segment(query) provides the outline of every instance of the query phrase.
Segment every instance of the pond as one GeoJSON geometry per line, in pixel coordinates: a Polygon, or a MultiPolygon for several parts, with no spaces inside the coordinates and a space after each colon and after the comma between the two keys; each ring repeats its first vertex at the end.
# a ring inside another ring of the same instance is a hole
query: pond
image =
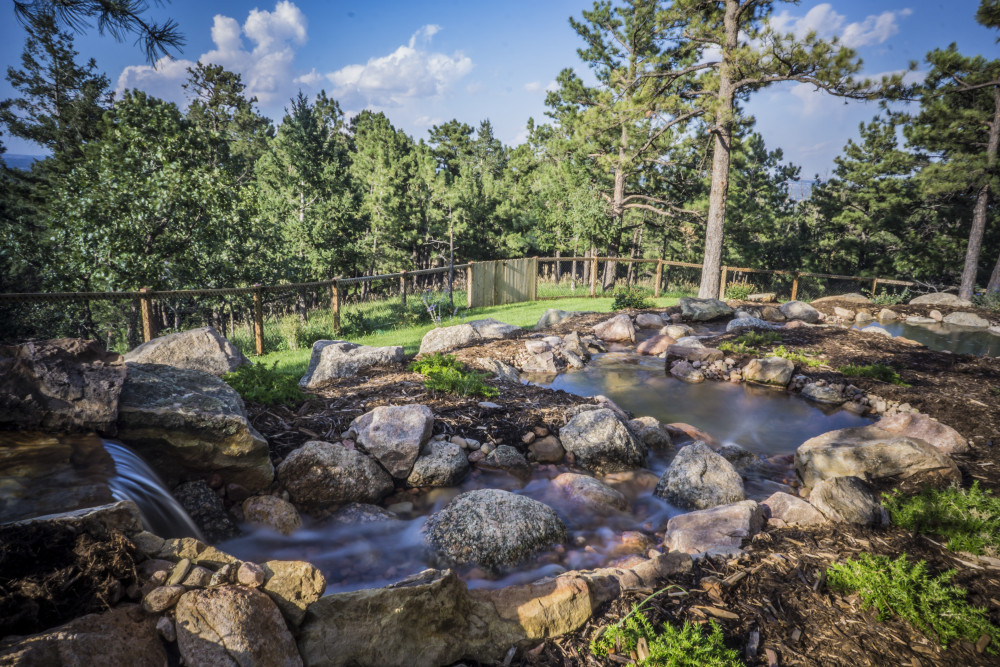
{"type": "MultiPolygon", "coordinates": [[[[904,321],[878,321],[870,324],[882,328],[897,336],[901,336],[918,342],[933,350],[980,356],[1000,357],[1000,336],[992,333],[985,329],[940,323],[928,324],[909,324],[904,321]]],[[[869,325],[862,325],[854,328],[862,328],[869,325]]]]}

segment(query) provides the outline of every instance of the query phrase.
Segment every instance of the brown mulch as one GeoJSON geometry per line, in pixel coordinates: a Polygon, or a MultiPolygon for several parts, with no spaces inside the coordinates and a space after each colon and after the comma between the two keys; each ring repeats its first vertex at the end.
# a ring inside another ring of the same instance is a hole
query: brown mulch
{"type": "MultiPolygon", "coordinates": [[[[940,305],[921,305],[897,304],[884,306],[872,304],[864,304],[834,299],[833,300],[809,304],[826,315],[834,315],[834,308],[838,306],[856,312],[860,309],[865,309],[875,315],[884,308],[894,311],[901,320],[911,316],[929,317],[932,310],[938,310],[944,317],[953,312],[972,312],[989,321],[993,325],[1000,324],[1000,316],[996,311],[979,308],[973,306],[965,307],[956,307],[940,305]]],[[[747,302],[747,305],[760,305],[747,302]]]]}
{"type": "Polygon", "coordinates": [[[71,527],[40,524],[11,524],[0,528],[0,637],[28,634],[63,623],[82,615],[109,609],[125,596],[129,587],[137,584],[135,547],[122,534],[113,532],[107,539],[97,539],[87,534],[77,534],[71,527]]]}

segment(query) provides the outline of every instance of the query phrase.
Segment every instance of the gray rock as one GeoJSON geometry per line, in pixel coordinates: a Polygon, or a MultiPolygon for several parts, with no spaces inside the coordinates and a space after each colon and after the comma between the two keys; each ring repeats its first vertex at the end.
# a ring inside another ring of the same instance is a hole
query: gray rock
{"type": "Polygon", "coordinates": [[[265,582],[261,589],[277,606],[287,621],[294,627],[298,627],[304,618],[309,605],[315,603],[322,595],[326,587],[326,581],[320,570],[308,562],[300,561],[286,561],[272,560],[261,564],[265,575],[265,582]]]}
{"type": "Polygon", "coordinates": [[[872,314],[865,310],[861,310],[856,314],[855,318],[855,322],[860,323],[872,322],[875,318],[872,314]]]}
{"type": "Polygon", "coordinates": [[[908,324],[917,325],[923,325],[934,324],[938,322],[932,318],[920,316],[913,315],[906,318],[905,322],[908,324]]]}
{"type": "Polygon", "coordinates": [[[585,343],[582,339],[579,333],[574,331],[563,337],[561,343],[562,351],[569,352],[574,354],[584,361],[589,360],[590,354],[585,343]]]}
{"type": "Polygon", "coordinates": [[[237,392],[216,376],[200,371],[161,365],[129,363],[120,399],[117,425],[119,438],[141,454],[152,467],[169,481],[194,476],[203,477],[211,473],[219,473],[226,482],[239,484],[254,492],[269,487],[274,475],[266,440],[249,424],[242,399],[237,392]]]}
{"type": "Polygon", "coordinates": [[[559,475],[552,480],[552,486],[564,497],[574,503],[600,513],[607,513],[611,511],[623,512],[629,510],[628,502],[623,494],[591,476],[567,472],[559,475]]]}
{"type": "Polygon", "coordinates": [[[738,553],[745,542],[761,531],[766,522],[765,511],[753,500],[745,500],[740,502],[692,512],[675,516],[669,520],[663,543],[664,547],[672,552],[677,551],[694,555],[704,554],[711,555],[732,555],[738,553]]]}
{"type": "Polygon", "coordinates": [[[508,445],[499,445],[482,460],[482,465],[501,470],[521,479],[527,479],[531,477],[532,471],[532,466],[516,449],[508,445]]]}
{"type": "Polygon", "coordinates": [[[146,364],[158,364],[205,372],[218,376],[233,372],[239,367],[250,363],[238,348],[216,331],[212,326],[184,331],[155,338],[138,346],[125,355],[125,361],[146,364]]]}
{"type": "Polygon", "coordinates": [[[594,334],[600,339],[607,342],[635,342],[635,330],[631,320],[626,314],[619,314],[599,324],[594,327],[594,334]]]}
{"type": "Polygon", "coordinates": [[[816,483],[809,495],[809,502],[829,520],[836,523],[850,523],[869,526],[879,526],[888,524],[888,516],[881,504],[874,488],[863,480],[855,476],[844,476],[822,480],[816,483]]]}
{"type": "Polygon", "coordinates": [[[938,485],[960,482],[961,476],[954,462],[925,441],[898,435],[874,426],[866,426],[832,431],[808,440],[799,447],[795,455],[796,470],[806,486],[813,486],[821,480],[836,477],[855,476],[870,480],[896,478],[938,485]]]}
{"type": "Polygon", "coordinates": [[[759,318],[749,317],[742,317],[731,320],[727,325],[726,332],[743,329],[766,329],[768,330],[777,328],[774,324],[759,318]]]}
{"type": "Polygon", "coordinates": [[[565,455],[565,451],[557,436],[549,435],[535,440],[529,446],[529,450],[534,457],[534,460],[540,463],[558,463],[562,461],[565,455]]]}
{"type": "Polygon", "coordinates": [[[350,502],[376,503],[392,491],[393,483],[390,475],[371,458],[341,445],[311,440],[287,456],[278,467],[278,480],[285,488],[296,505],[311,512],[350,502]]]}
{"type": "Polygon", "coordinates": [[[445,353],[481,341],[483,337],[468,323],[446,327],[439,327],[431,330],[423,336],[419,350],[420,355],[432,354],[436,352],[445,353]]]}
{"type": "Polygon", "coordinates": [[[774,306],[766,305],[760,308],[760,319],[770,322],[782,322],[787,319],[781,312],[779,308],[774,306]]]}
{"type": "Polygon", "coordinates": [[[700,338],[696,336],[690,335],[676,339],[676,344],[681,347],[698,348],[705,348],[706,346],[702,342],[700,338]]]}
{"type": "Polygon", "coordinates": [[[241,532],[229,517],[222,499],[214,492],[204,480],[197,480],[180,484],[173,491],[173,495],[180,502],[184,509],[201,530],[206,540],[211,543],[220,542],[238,536],[241,532]]]}
{"type": "Polygon", "coordinates": [[[761,303],[773,303],[777,301],[777,294],[772,292],[773,293],[759,293],[748,295],[745,299],[750,302],[761,303]]]}
{"type": "Polygon", "coordinates": [[[658,420],[652,417],[647,416],[630,420],[627,425],[633,432],[649,449],[653,449],[661,451],[669,451],[673,446],[670,435],[658,420]]]}
{"type": "Polygon", "coordinates": [[[810,303],[817,304],[826,303],[832,301],[840,301],[861,304],[868,304],[872,303],[870,298],[858,293],[849,293],[842,295],[833,295],[815,299],[810,303]]]}
{"type": "Polygon", "coordinates": [[[789,320],[794,320],[803,321],[807,323],[815,323],[819,321],[820,317],[820,312],[808,304],[800,301],[790,301],[783,304],[779,307],[780,312],[789,320]]]}
{"type": "Polygon", "coordinates": [[[817,402],[826,404],[835,405],[843,404],[846,400],[840,390],[828,385],[822,385],[812,382],[806,384],[802,389],[801,394],[805,397],[817,402]]]}
{"type": "Polygon", "coordinates": [[[243,667],[301,667],[303,663],[294,640],[278,608],[268,595],[258,590],[235,586],[221,586],[216,588],[189,591],[182,596],[176,607],[176,623],[178,647],[182,658],[187,665],[229,665],[243,667]]]}
{"type": "Polygon", "coordinates": [[[660,331],[660,335],[668,336],[679,341],[680,339],[694,334],[694,329],[688,325],[680,324],[672,324],[663,327],[660,331]]]}
{"type": "Polygon", "coordinates": [[[723,301],[716,299],[700,299],[688,297],[683,297],[679,299],[679,305],[684,318],[694,321],[706,321],[731,316],[734,310],[723,301]]]}
{"type": "Polygon", "coordinates": [[[520,383],[520,376],[518,370],[512,366],[503,362],[489,358],[478,358],[474,361],[478,366],[487,372],[495,375],[498,380],[505,382],[520,383]]]}
{"type": "Polygon", "coordinates": [[[782,492],[777,492],[761,502],[761,506],[765,509],[769,522],[781,521],[788,526],[803,525],[801,526],[828,524],[828,519],[807,501],[791,494],[782,492]]]}
{"type": "Polygon", "coordinates": [[[742,480],[732,464],[701,441],[697,441],[679,449],[671,464],[661,477],[653,494],[685,509],[705,509],[746,499],[742,480]]]}
{"type": "Polygon", "coordinates": [[[885,337],[892,338],[893,334],[887,330],[879,326],[875,325],[872,325],[867,327],[860,329],[861,332],[872,335],[879,335],[885,337]]]}
{"type": "Polygon", "coordinates": [[[670,373],[678,379],[688,383],[694,384],[706,381],[704,374],[701,370],[695,368],[690,362],[683,360],[677,360],[670,364],[670,373]]]}
{"type": "Polygon", "coordinates": [[[988,320],[970,312],[953,312],[943,318],[943,322],[947,324],[978,328],[987,328],[991,325],[988,320]]]}
{"type": "Polygon", "coordinates": [[[559,372],[559,367],[556,361],[555,355],[550,351],[532,355],[521,364],[521,371],[528,373],[543,373],[554,374],[559,372]]]}
{"type": "Polygon", "coordinates": [[[301,527],[301,518],[293,505],[284,499],[270,495],[248,497],[242,504],[242,509],[245,520],[251,523],[268,527],[277,532],[286,535],[290,535],[301,527]]]}
{"type": "Polygon", "coordinates": [[[393,512],[387,510],[377,505],[351,502],[341,507],[329,517],[329,522],[341,525],[359,525],[397,520],[398,516],[393,512]]]}
{"type": "Polygon", "coordinates": [[[394,478],[406,480],[423,446],[430,438],[434,422],[434,416],[430,409],[423,405],[402,405],[400,406],[381,406],[355,419],[349,427],[357,433],[357,443],[375,458],[394,478]]]}
{"type": "Polygon", "coordinates": [[[638,344],[636,352],[641,355],[657,356],[666,352],[670,346],[676,344],[676,340],[670,336],[662,335],[656,335],[638,344]]]}
{"type": "Polygon", "coordinates": [[[599,408],[576,414],[560,431],[559,436],[563,447],[574,454],[577,464],[591,471],[602,474],[629,470],[644,466],[647,452],[646,446],[633,435],[619,417],[610,408],[599,408]]]}
{"type": "Polygon", "coordinates": [[[157,614],[168,610],[174,607],[180,598],[187,590],[184,586],[177,584],[158,586],[145,595],[142,600],[142,607],[146,612],[157,614]]]}
{"type": "Polygon", "coordinates": [[[765,358],[753,358],[743,369],[743,377],[747,381],[780,386],[786,386],[791,379],[794,369],[794,362],[781,357],[767,357],[765,358]]]}
{"type": "Polygon", "coordinates": [[[893,321],[898,319],[898,314],[894,311],[890,309],[884,308],[879,311],[878,316],[878,320],[889,321],[893,321]]]}
{"type": "Polygon", "coordinates": [[[552,508],[532,499],[497,489],[482,489],[467,492],[458,496],[444,508],[429,517],[424,527],[427,541],[443,561],[456,564],[476,564],[488,568],[498,568],[513,565],[540,551],[568,539],[566,527],[552,508]]]}
{"type": "Polygon", "coordinates": [[[970,301],[962,299],[957,295],[949,293],[938,292],[922,295],[910,300],[909,305],[939,305],[955,307],[967,307],[973,305],[970,301]]]}
{"type": "Polygon", "coordinates": [[[492,318],[469,321],[468,325],[474,329],[481,339],[486,340],[497,340],[510,337],[524,331],[522,328],[502,322],[492,318]]]}
{"type": "Polygon", "coordinates": [[[926,441],[941,452],[948,455],[968,453],[969,448],[968,441],[957,431],[951,427],[941,423],[925,414],[919,413],[899,413],[882,417],[874,426],[895,434],[926,441]]]}
{"type": "Polygon", "coordinates": [[[557,325],[568,319],[592,313],[589,311],[565,311],[553,308],[548,310],[543,314],[535,325],[534,329],[538,330],[557,325]]]}
{"type": "Polygon", "coordinates": [[[402,346],[378,347],[371,347],[340,340],[321,340],[314,343],[308,368],[304,376],[300,379],[299,384],[303,389],[317,389],[337,378],[353,377],[361,371],[377,365],[399,364],[406,358],[402,346]]]}
{"type": "Polygon", "coordinates": [[[756,469],[761,465],[761,461],[760,457],[739,445],[734,443],[721,445],[716,453],[726,459],[740,475],[745,475],[749,472],[756,469]]]}
{"type": "Polygon", "coordinates": [[[689,346],[680,342],[670,345],[665,351],[668,365],[672,359],[682,359],[689,362],[696,362],[709,363],[722,360],[725,356],[723,352],[715,348],[711,348],[703,346],[689,346]]]}
{"type": "Polygon", "coordinates": [[[458,485],[466,476],[470,469],[468,458],[465,452],[459,445],[443,441],[432,441],[425,447],[425,451],[417,459],[406,481],[407,485],[413,487],[446,487],[458,485]]]}
{"type": "Polygon", "coordinates": [[[32,341],[17,345],[0,345],[0,425],[23,429],[36,429],[64,432],[92,431],[113,432],[119,400],[127,369],[120,354],[105,352],[97,342],[77,339],[60,339],[49,341],[32,341]]]}
{"type": "Polygon", "coordinates": [[[641,313],[636,316],[635,325],[641,329],[661,329],[664,325],[663,319],[659,314],[645,313],[641,313]]]}

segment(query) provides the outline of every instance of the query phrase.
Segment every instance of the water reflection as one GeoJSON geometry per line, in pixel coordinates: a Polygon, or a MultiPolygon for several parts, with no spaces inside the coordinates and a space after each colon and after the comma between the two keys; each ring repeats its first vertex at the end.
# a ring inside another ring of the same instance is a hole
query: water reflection
{"type": "Polygon", "coordinates": [[[941,323],[927,324],[908,324],[904,321],[874,322],[870,325],[881,327],[896,336],[901,336],[918,342],[933,350],[972,355],[996,357],[1000,356],[1000,335],[992,334],[985,329],[960,326],[941,323]]]}

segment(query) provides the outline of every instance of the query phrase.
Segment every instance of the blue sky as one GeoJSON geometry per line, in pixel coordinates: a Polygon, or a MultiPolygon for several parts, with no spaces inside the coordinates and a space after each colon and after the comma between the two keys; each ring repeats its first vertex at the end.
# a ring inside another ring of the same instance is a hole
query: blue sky
{"type": "MultiPolygon", "coordinates": [[[[524,139],[527,118],[543,119],[545,89],[564,66],[585,69],[575,53],[581,42],[567,22],[591,4],[582,0],[424,1],[313,2],[302,0],[260,3],[175,1],[148,13],[153,18],[171,17],[177,21],[188,42],[176,60],[151,68],[131,41],[121,44],[92,30],[76,39],[81,58],[93,57],[117,88],[138,87],[181,104],[186,100],[180,87],[187,66],[200,59],[222,64],[242,74],[266,115],[278,121],[289,98],[300,89],[310,94],[325,88],[351,113],[368,107],[384,111],[394,124],[423,139],[431,125],[455,118],[474,125],[489,117],[502,141],[512,145],[524,139]]],[[[978,0],[840,1],[777,4],[773,19],[792,32],[815,29],[825,36],[837,35],[864,58],[866,75],[904,69],[911,60],[921,61],[928,50],[956,41],[963,52],[997,57],[996,35],[973,21],[978,0]]],[[[877,113],[876,105],[837,100],[798,84],[783,84],[758,93],[748,106],[769,148],[782,147],[786,159],[803,167],[803,177],[829,176],[833,160],[848,139],[857,136],[857,126],[877,113]]],[[[18,65],[24,36],[9,4],[0,25],[0,53],[4,66],[18,65]]],[[[2,138],[10,153],[39,153],[38,147],[10,137],[2,138]]],[[[10,97],[14,92],[6,81],[0,82],[0,98],[10,97]]]]}

